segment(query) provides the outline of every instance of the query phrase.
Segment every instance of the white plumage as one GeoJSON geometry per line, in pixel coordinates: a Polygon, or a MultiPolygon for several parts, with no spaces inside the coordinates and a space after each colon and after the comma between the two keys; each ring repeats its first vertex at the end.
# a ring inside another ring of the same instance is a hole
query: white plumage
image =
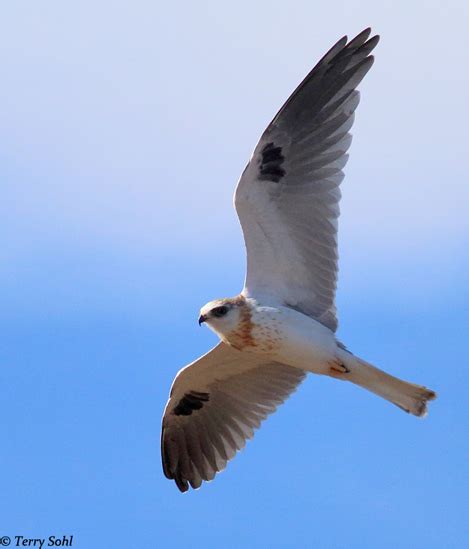
{"type": "Polygon", "coordinates": [[[373,63],[370,53],[379,41],[377,35],[369,39],[370,29],[366,29],[349,43],[345,37],[338,41],[307,76],[280,110],[262,136],[240,180],[235,193],[235,206],[241,222],[247,250],[247,271],[244,289],[239,296],[212,301],[202,308],[199,322],[206,322],[222,341],[208,353],[179,372],[174,381],[164,414],[162,429],[162,459],[165,476],[174,480],[181,491],[200,487],[203,480],[211,480],[253,435],[253,430],[291,394],[309,372],[350,381],[369,390],[417,416],[426,414],[426,402],[436,396],[431,390],[395,378],[350,353],[335,337],[337,321],[334,301],[337,277],[337,222],[339,214],[340,185],[351,139],[350,132],[360,96],[356,88],[373,63]]]}

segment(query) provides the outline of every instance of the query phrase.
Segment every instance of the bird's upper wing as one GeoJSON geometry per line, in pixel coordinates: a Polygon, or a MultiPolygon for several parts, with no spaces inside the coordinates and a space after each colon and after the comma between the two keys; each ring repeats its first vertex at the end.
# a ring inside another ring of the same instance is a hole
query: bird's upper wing
{"type": "Polygon", "coordinates": [[[247,274],[243,293],[248,296],[268,298],[289,306],[313,317],[334,331],[337,327],[334,302],[337,276],[337,221],[339,214],[340,184],[344,176],[342,170],[348,158],[346,152],[351,142],[350,130],[359,98],[356,88],[372,65],[373,57],[369,55],[379,40],[378,35],[369,39],[369,28],[347,43],[346,37],[339,40],[308,75],[283,106],[263,134],[237,187],[235,195],[235,205],[243,230],[247,251],[247,274]]]}
{"type": "Polygon", "coordinates": [[[253,354],[238,351],[224,343],[220,343],[208,353],[179,372],[174,380],[167,405],[163,416],[161,442],[163,470],[167,478],[174,479],[180,491],[187,491],[190,485],[194,488],[199,488],[203,480],[212,480],[216,473],[224,469],[228,461],[245,445],[246,439],[252,438],[254,429],[294,391],[306,375],[303,371],[278,363],[269,361],[253,354]]]}

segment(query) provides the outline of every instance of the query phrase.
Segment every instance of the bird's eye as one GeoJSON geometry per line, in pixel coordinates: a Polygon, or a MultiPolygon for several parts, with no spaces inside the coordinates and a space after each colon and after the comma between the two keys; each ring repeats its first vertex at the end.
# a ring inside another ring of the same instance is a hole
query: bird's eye
{"type": "Polygon", "coordinates": [[[225,315],[228,311],[228,307],[226,306],[222,306],[214,308],[212,311],[213,316],[219,318],[225,315]]]}

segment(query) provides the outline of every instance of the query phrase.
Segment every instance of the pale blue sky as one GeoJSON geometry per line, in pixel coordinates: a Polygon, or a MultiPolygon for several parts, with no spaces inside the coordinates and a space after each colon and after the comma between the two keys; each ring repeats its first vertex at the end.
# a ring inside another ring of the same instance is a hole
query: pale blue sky
{"type": "Polygon", "coordinates": [[[467,172],[469,72],[467,40],[469,9],[464,2],[235,2],[160,3],[147,1],[107,2],[9,2],[0,6],[0,157],[0,231],[4,238],[0,251],[1,405],[2,425],[0,535],[74,535],[76,548],[191,546],[209,548],[271,547],[448,549],[467,547],[468,482],[467,375],[469,233],[467,172]],[[196,323],[199,307],[211,298],[239,292],[244,274],[243,241],[230,200],[237,180],[262,130],[304,75],[339,36],[355,34],[370,24],[381,37],[374,67],[364,81],[345,178],[340,225],[339,337],[353,350],[395,374],[430,386],[441,394],[423,422],[352,386],[312,376],[218,478],[197,492],[182,495],[161,473],[159,450],[160,419],[172,378],[179,368],[207,350],[216,339],[196,323]]]}

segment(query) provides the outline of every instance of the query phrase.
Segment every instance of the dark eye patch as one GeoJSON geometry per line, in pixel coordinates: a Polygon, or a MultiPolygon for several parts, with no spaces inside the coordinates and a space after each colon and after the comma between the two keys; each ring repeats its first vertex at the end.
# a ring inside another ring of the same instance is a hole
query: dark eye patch
{"type": "Polygon", "coordinates": [[[228,312],[229,308],[226,306],[220,306],[211,310],[212,315],[218,318],[222,317],[223,316],[228,312]]]}

